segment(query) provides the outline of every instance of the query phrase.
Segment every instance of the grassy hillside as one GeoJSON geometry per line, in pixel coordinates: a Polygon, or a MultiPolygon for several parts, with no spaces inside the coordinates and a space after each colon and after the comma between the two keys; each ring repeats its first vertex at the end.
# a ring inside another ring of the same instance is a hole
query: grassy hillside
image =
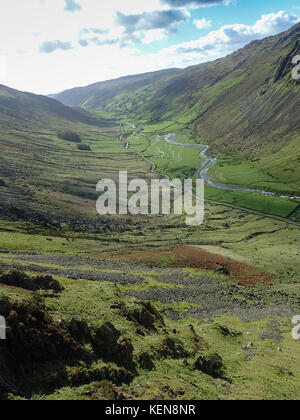
{"type": "Polygon", "coordinates": [[[62,105],[59,101],[43,96],[36,95],[26,92],[22,92],[0,85],[0,118],[1,126],[12,128],[20,127],[25,129],[31,126],[52,125],[56,126],[74,123],[80,123],[104,126],[114,126],[114,120],[102,120],[99,118],[95,118],[90,114],[81,109],[75,109],[62,105]]]}
{"type": "Polygon", "coordinates": [[[299,399],[299,360],[298,343],[292,339],[292,316],[297,313],[299,306],[298,284],[300,272],[297,256],[299,248],[299,228],[218,206],[207,206],[204,226],[189,228],[180,217],[141,219],[141,226],[120,233],[102,232],[98,234],[82,232],[30,222],[0,221],[0,314],[7,316],[7,342],[0,342],[0,398],[41,400],[92,399],[116,400],[121,399],[197,400],[218,399],[299,399]]]}
{"type": "Polygon", "coordinates": [[[73,218],[76,224],[76,218],[95,219],[97,215],[95,205],[97,196],[95,189],[99,179],[109,176],[117,180],[119,168],[128,169],[136,177],[147,171],[147,164],[126,152],[118,140],[119,126],[113,118],[97,118],[83,110],[70,108],[53,99],[20,92],[4,87],[0,87],[0,143],[2,152],[0,156],[0,178],[1,214],[17,219],[30,218],[50,218],[54,224],[57,215],[73,218]],[[62,134],[72,132],[78,142],[70,141],[62,134]]]}
{"type": "Polygon", "coordinates": [[[96,83],[83,88],[79,88],[71,89],[55,95],[50,95],[54,98],[69,106],[80,106],[90,110],[99,109],[105,110],[106,106],[116,99],[125,95],[135,94],[136,90],[141,88],[150,90],[162,80],[180,72],[176,69],[169,69],[156,72],[124,77],[114,80],[112,80],[96,83]]]}
{"type": "Polygon", "coordinates": [[[195,142],[211,144],[210,153],[224,161],[210,173],[215,179],[227,183],[247,184],[259,189],[266,186],[271,190],[292,195],[300,191],[300,160],[299,137],[300,119],[298,111],[299,105],[299,83],[291,79],[292,57],[300,53],[300,25],[298,24],[287,32],[259,41],[254,42],[227,57],[214,62],[196,66],[170,74],[162,75],[151,85],[141,86],[138,78],[131,77],[130,88],[126,89],[117,81],[108,84],[106,92],[103,96],[98,91],[97,85],[69,91],[56,96],[63,102],[70,103],[69,98],[74,99],[72,105],[91,108],[100,113],[107,112],[126,118],[145,128],[144,133],[160,134],[166,132],[184,133],[189,129],[195,142]],[[79,92],[84,93],[84,100],[76,100],[75,95],[79,92]],[[235,179],[230,175],[233,170],[235,179]],[[246,172],[250,179],[246,181],[246,172]]]}

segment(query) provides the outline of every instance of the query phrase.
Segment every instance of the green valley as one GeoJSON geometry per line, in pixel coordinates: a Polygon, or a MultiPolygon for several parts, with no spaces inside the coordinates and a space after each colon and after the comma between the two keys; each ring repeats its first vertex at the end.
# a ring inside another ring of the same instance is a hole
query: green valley
{"type": "MultiPolygon", "coordinates": [[[[250,44],[222,59],[183,69],[172,69],[124,77],[69,90],[49,97],[23,92],[0,85],[0,400],[55,400],[150,401],[255,400],[299,400],[300,360],[299,342],[292,334],[300,307],[299,283],[300,279],[300,207],[299,82],[291,78],[291,54],[300,53],[300,23],[285,32],[250,44]],[[119,183],[119,171],[127,171],[129,179],[195,179],[205,174],[205,217],[202,225],[187,226],[185,215],[98,214],[96,208],[98,180],[108,179],[119,183]]],[[[65,52],[68,44],[58,44],[65,52]]]]}

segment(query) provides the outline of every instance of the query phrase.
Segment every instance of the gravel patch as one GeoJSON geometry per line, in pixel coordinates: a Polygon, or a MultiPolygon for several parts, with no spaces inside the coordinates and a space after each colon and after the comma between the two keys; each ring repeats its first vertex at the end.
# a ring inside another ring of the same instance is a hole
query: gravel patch
{"type": "MultiPolygon", "coordinates": [[[[300,313],[300,296],[280,291],[275,291],[270,287],[259,286],[253,287],[240,286],[229,281],[227,283],[216,278],[194,273],[178,268],[152,268],[141,265],[113,260],[64,255],[38,255],[30,253],[13,254],[13,259],[29,263],[25,266],[14,262],[0,263],[0,270],[14,269],[35,272],[42,274],[94,281],[104,281],[131,287],[127,294],[141,300],[160,302],[167,306],[163,310],[165,314],[174,320],[178,320],[188,317],[192,317],[198,320],[209,320],[218,315],[238,316],[242,321],[249,322],[265,318],[284,318],[291,319],[295,313],[300,313]],[[164,283],[167,287],[152,287],[137,291],[134,286],[145,282],[145,273],[160,283],[164,283]],[[191,305],[186,311],[179,311],[176,306],[181,303],[186,303],[191,305]],[[61,266],[66,268],[42,267],[37,263],[61,266]]],[[[272,324],[267,330],[262,332],[260,338],[280,341],[280,332],[272,324]]]]}
{"type": "Polygon", "coordinates": [[[133,275],[124,273],[99,272],[91,270],[67,269],[60,269],[44,267],[32,264],[29,264],[25,266],[17,263],[13,263],[11,264],[0,264],[0,267],[5,270],[10,269],[18,270],[22,271],[23,270],[40,273],[46,273],[55,276],[67,277],[73,279],[83,279],[91,281],[105,281],[123,285],[142,283],[144,278],[133,275]]]}

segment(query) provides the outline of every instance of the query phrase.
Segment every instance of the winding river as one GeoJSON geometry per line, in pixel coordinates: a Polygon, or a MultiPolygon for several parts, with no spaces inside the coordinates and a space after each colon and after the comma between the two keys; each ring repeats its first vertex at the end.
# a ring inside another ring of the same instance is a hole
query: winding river
{"type": "MultiPolygon", "coordinates": [[[[200,148],[199,157],[204,160],[200,167],[198,171],[199,177],[204,180],[205,184],[213,187],[219,189],[233,191],[241,191],[252,192],[272,197],[283,198],[293,200],[300,200],[300,197],[296,196],[291,197],[282,195],[278,193],[269,192],[257,189],[254,189],[246,187],[217,183],[210,178],[208,174],[209,169],[213,167],[217,163],[217,159],[207,156],[207,152],[210,147],[207,145],[191,143],[185,143],[176,141],[176,134],[170,133],[166,135],[158,135],[156,140],[162,139],[170,144],[175,145],[186,147],[200,148]]],[[[140,133],[140,129],[132,124],[128,123],[127,124],[137,131],[133,134],[140,134],[146,136],[145,134],[140,133]]],[[[128,149],[129,147],[129,142],[125,142],[125,148],[128,149]]],[[[123,137],[124,131],[122,131],[122,123],[121,125],[121,138],[123,137]]]]}
{"type": "Polygon", "coordinates": [[[215,182],[208,176],[208,171],[217,163],[217,159],[207,156],[206,152],[209,148],[209,145],[195,144],[176,142],[176,134],[168,134],[164,136],[159,136],[159,138],[163,138],[167,142],[171,144],[186,147],[200,147],[201,149],[199,155],[200,158],[205,160],[198,171],[200,178],[204,180],[205,184],[206,184],[219,189],[233,191],[240,191],[253,192],[261,194],[267,196],[283,198],[294,200],[299,200],[300,197],[295,196],[293,197],[280,195],[279,193],[275,193],[264,191],[257,189],[253,189],[245,187],[232,185],[228,185],[215,182]]]}

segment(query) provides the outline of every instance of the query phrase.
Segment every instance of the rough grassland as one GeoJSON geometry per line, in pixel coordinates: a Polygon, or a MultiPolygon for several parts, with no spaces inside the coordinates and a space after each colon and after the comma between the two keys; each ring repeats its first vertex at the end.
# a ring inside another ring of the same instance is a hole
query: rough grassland
{"type": "MultiPolygon", "coordinates": [[[[144,279],[144,287],[136,289],[132,284],[119,285],[106,281],[89,281],[84,279],[71,279],[61,275],[54,276],[65,289],[60,293],[38,292],[44,299],[44,307],[55,323],[70,325],[71,319],[83,320],[90,331],[101,331],[102,326],[110,323],[121,335],[122,343],[129,342],[133,349],[122,362],[99,355],[93,362],[78,360],[49,360],[43,363],[27,364],[30,374],[19,385],[19,399],[117,399],[122,398],[171,400],[192,399],[203,400],[236,399],[300,399],[298,383],[300,376],[298,343],[291,338],[291,323],[289,319],[277,317],[273,322],[263,315],[264,311],[260,303],[257,308],[258,318],[244,324],[238,316],[228,315],[217,315],[199,320],[185,314],[196,309],[196,305],[190,303],[154,302],[155,307],[161,312],[171,315],[162,317],[153,311],[150,315],[148,306],[141,306],[133,295],[135,291],[163,287],[171,296],[171,291],[175,286],[179,294],[187,288],[188,294],[192,294],[189,284],[191,280],[206,276],[206,282],[223,285],[230,291],[230,281],[206,271],[190,270],[188,275],[173,269],[162,270],[120,265],[116,262],[112,271],[120,274],[126,272],[129,279],[134,273],[144,279]],[[218,369],[209,371],[195,369],[195,364],[199,357],[211,357],[218,354],[222,361],[218,369]],[[173,320],[174,308],[184,318],[173,320]],[[122,378],[121,371],[124,362],[129,372],[122,378]],[[181,284],[176,286],[174,280],[182,275],[184,280],[181,284]],[[130,359],[134,365],[129,368],[130,359]]],[[[12,301],[30,300],[34,297],[31,292],[4,286],[0,284],[0,291],[12,301]]],[[[231,299],[243,308],[246,295],[255,291],[242,288],[235,289],[231,299]]],[[[261,289],[258,294],[265,300],[274,299],[269,289],[261,289]]],[[[38,264],[43,272],[51,269],[52,265],[38,264]]],[[[92,259],[85,270],[95,270],[92,259]]],[[[91,344],[87,342],[82,348],[89,353],[91,344]]],[[[110,263],[106,263],[103,273],[109,270],[110,263]]],[[[68,260],[60,270],[69,268],[68,260]]],[[[71,269],[76,269],[76,260],[73,260],[71,269]]],[[[29,319],[23,322],[31,329],[29,319]]],[[[33,352],[36,344],[33,339],[31,344],[33,352]]],[[[27,346],[27,335],[22,345],[27,346]]],[[[15,395],[10,393],[9,398],[16,399],[15,395]]],[[[23,257],[29,260],[36,257],[23,257]]]]}

